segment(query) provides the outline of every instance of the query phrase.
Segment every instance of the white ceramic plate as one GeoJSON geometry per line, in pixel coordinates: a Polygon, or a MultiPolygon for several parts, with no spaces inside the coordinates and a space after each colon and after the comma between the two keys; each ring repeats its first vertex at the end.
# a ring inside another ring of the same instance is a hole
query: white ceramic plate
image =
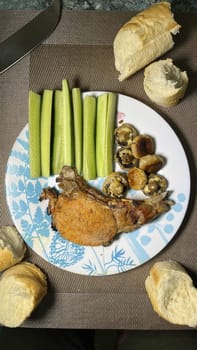
{"type": "MultiPolygon", "coordinates": [[[[59,234],[51,229],[51,217],[46,214],[47,201],[39,202],[39,196],[43,187],[55,185],[55,177],[46,178],[30,179],[29,175],[28,136],[28,125],[26,125],[17,138],[14,144],[9,157],[6,174],[6,186],[7,202],[15,225],[25,241],[35,252],[50,263],[63,269],[80,274],[101,276],[120,273],[135,268],[148,261],[162,250],[172,239],[181,225],[187,209],[190,193],[190,176],[188,162],[183,148],[175,133],[165,120],[153,110],[144,104],[130,97],[118,95],[117,126],[120,120],[133,124],[141,133],[145,133],[154,137],[156,141],[156,153],[161,154],[167,159],[167,164],[159,173],[164,175],[168,179],[169,185],[168,189],[172,191],[171,197],[176,203],[169,212],[154,221],[131,233],[123,234],[108,247],[91,247],[79,246],[61,238],[59,234]]],[[[102,187],[103,178],[99,178],[89,183],[98,188],[102,187]]],[[[140,192],[130,191],[129,196],[134,198],[139,197],[140,192]]],[[[90,92],[96,95],[101,92],[90,92]]]]}

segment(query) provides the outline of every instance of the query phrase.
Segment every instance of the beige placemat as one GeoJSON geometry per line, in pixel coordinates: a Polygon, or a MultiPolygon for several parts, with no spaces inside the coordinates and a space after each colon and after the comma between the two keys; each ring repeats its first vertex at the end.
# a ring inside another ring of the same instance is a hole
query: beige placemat
{"type": "MultiPolygon", "coordinates": [[[[1,177],[0,224],[12,223],[6,204],[4,188],[4,176],[8,155],[14,141],[20,130],[27,123],[27,96],[29,87],[37,92],[47,88],[60,88],[62,79],[67,78],[72,86],[79,85],[83,91],[90,90],[111,90],[134,97],[146,103],[162,115],[176,131],[181,140],[186,151],[190,163],[192,178],[192,194],[189,208],[185,220],[176,236],[164,250],[148,263],[133,270],[118,275],[102,277],[93,277],[83,276],[67,272],[51,265],[29,249],[27,259],[38,264],[47,274],[49,278],[49,294],[23,326],[30,327],[85,328],[146,329],[173,329],[180,328],[169,324],[157,316],[153,311],[144,289],[144,281],[152,264],[156,261],[171,258],[180,262],[195,273],[197,264],[196,245],[197,241],[196,230],[197,225],[195,196],[195,170],[197,141],[196,126],[197,99],[196,88],[197,51],[196,46],[196,24],[197,16],[193,14],[182,15],[176,16],[183,28],[180,35],[176,39],[176,48],[163,57],[173,57],[176,64],[188,71],[190,82],[188,90],[184,99],[178,106],[168,109],[161,108],[151,103],[145,95],[143,89],[143,70],[123,83],[118,82],[118,72],[115,72],[112,46],[113,38],[117,30],[132,14],[127,12],[93,12],[89,11],[79,12],[65,11],[58,27],[49,39],[23,60],[0,77],[1,119],[0,127],[1,177]]],[[[19,11],[13,19],[22,21],[28,17],[29,13],[19,11]]],[[[6,11],[3,16],[0,12],[0,20],[5,21],[6,11]]],[[[0,25],[0,35],[3,29],[0,25]]],[[[7,32],[5,28],[4,37],[7,32]]]]}

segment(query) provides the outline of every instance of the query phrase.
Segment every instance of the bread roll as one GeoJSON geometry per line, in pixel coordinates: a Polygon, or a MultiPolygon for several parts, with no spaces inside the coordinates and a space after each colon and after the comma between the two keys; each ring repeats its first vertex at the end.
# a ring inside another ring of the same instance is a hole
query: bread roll
{"type": "Polygon", "coordinates": [[[38,304],[47,293],[47,280],[45,274],[35,265],[31,263],[27,262],[23,262],[14,266],[3,272],[0,281],[0,324],[9,327],[17,327],[21,325],[27,317],[29,317],[32,312],[38,304]]]}
{"type": "Polygon", "coordinates": [[[150,271],[149,275],[145,281],[145,287],[155,312],[164,319],[171,323],[179,325],[186,325],[192,327],[197,327],[197,289],[193,285],[193,281],[184,268],[178,263],[174,261],[162,261],[154,264],[150,271]]]}
{"type": "Polygon", "coordinates": [[[113,45],[114,49],[115,67],[120,72],[119,81],[122,81],[130,76],[172,48],[175,45],[171,34],[176,34],[179,30],[181,26],[173,19],[173,15],[171,11],[170,3],[166,2],[162,2],[156,4],[134,16],[126,23],[122,27],[115,36],[113,45]]]}
{"type": "Polygon", "coordinates": [[[178,67],[174,65],[172,59],[168,59],[155,62],[151,63],[148,67],[145,68],[144,75],[144,89],[147,95],[152,101],[161,106],[170,107],[176,105],[179,101],[184,95],[188,85],[188,77],[186,71],[181,71],[178,67]]]}
{"type": "Polygon", "coordinates": [[[23,240],[14,226],[1,226],[0,229],[0,271],[2,271],[14,265],[22,260],[26,251],[26,247],[24,242],[23,240]]]}

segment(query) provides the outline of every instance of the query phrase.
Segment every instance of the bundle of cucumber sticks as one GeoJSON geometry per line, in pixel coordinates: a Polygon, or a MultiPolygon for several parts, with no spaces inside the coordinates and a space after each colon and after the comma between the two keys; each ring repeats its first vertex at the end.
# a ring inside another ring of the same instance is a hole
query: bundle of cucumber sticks
{"type": "Polygon", "coordinates": [[[44,90],[42,95],[29,90],[29,105],[28,109],[29,133],[29,149],[30,171],[30,177],[35,178],[40,176],[47,177],[58,174],[64,165],[74,166],[81,175],[87,180],[94,179],[98,176],[107,176],[113,171],[114,129],[116,120],[117,94],[110,92],[104,92],[96,96],[91,94],[87,94],[83,97],[81,91],[78,87],[70,89],[68,82],[65,78],[62,82],[62,90],[44,90]]]}

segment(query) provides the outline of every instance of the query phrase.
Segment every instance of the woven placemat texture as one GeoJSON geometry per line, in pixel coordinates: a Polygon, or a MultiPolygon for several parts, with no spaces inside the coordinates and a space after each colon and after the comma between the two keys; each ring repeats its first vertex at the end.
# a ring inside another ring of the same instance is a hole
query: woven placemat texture
{"type": "MultiPolygon", "coordinates": [[[[7,206],[4,189],[4,177],[8,155],[17,135],[27,122],[27,106],[28,88],[38,92],[46,88],[51,89],[61,88],[62,78],[68,79],[71,87],[80,86],[82,91],[93,90],[107,90],[117,92],[131,96],[147,104],[161,114],[175,130],[182,142],[189,160],[192,178],[192,193],[189,208],[185,219],[179,231],[169,245],[153,259],[144,265],[130,271],[113,276],[97,277],[84,276],[64,271],[48,263],[28,248],[27,259],[37,264],[47,273],[49,281],[49,292],[47,296],[30,318],[24,323],[25,327],[74,328],[157,329],[173,329],[180,328],[169,324],[157,316],[153,311],[145,291],[144,282],[150,268],[155,261],[167,259],[175,259],[194,272],[197,265],[196,246],[197,240],[196,231],[197,221],[195,197],[195,172],[197,140],[196,133],[196,115],[197,109],[196,72],[197,64],[196,31],[197,15],[180,14],[177,19],[182,26],[181,34],[177,35],[175,48],[163,57],[171,57],[180,68],[187,70],[190,81],[186,96],[182,102],[173,108],[164,108],[154,105],[146,96],[143,89],[143,69],[131,78],[121,83],[118,80],[118,73],[115,69],[112,44],[115,33],[118,29],[132,14],[128,12],[98,12],[94,11],[80,12],[64,11],[60,22],[55,32],[46,41],[23,60],[0,77],[1,82],[0,89],[1,103],[0,144],[1,160],[0,167],[1,177],[0,224],[8,224],[12,223],[7,206]]],[[[2,28],[6,14],[5,10],[4,17],[0,11],[0,37],[6,36],[10,29],[2,28]]],[[[19,11],[13,19],[14,23],[18,20],[23,21],[27,12],[19,11]]]]}

